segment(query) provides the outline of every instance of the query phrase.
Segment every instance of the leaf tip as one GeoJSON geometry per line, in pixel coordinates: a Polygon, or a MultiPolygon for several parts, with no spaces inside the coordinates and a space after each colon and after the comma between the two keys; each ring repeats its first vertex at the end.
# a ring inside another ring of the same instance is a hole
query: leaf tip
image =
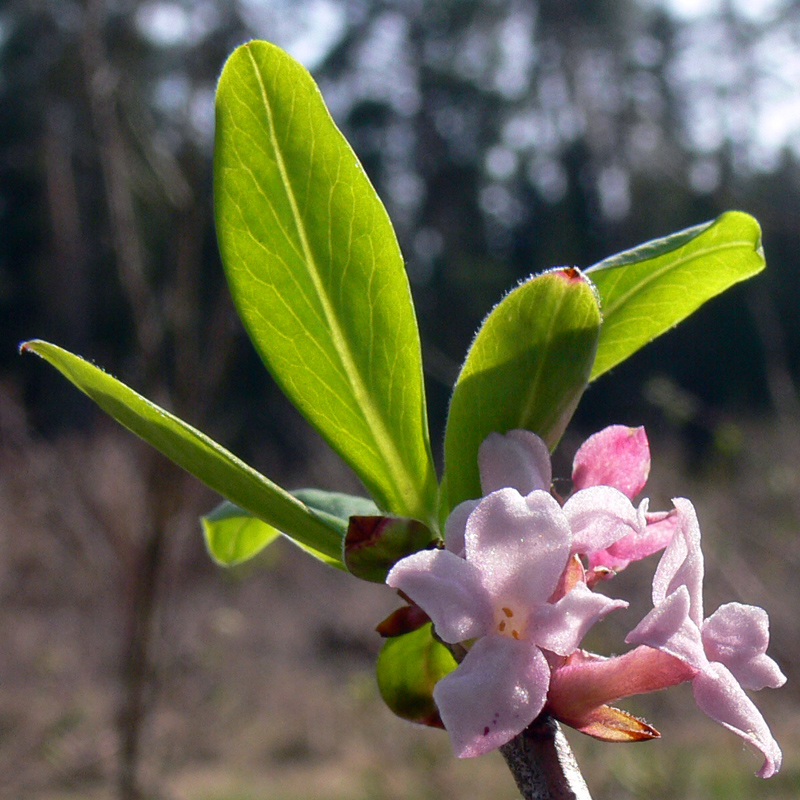
{"type": "Polygon", "coordinates": [[[544,272],[543,274],[553,276],[557,279],[561,279],[567,286],[574,287],[587,287],[591,292],[599,313],[601,305],[599,292],[591,279],[586,272],[575,266],[562,266],[553,268],[544,272]]]}
{"type": "Polygon", "coordinates": [[[585,279],[579,268],[572,266],[568,267],[561,267],[553,269],[553,274],[557,275],[564,279],[568,283],[585,282],[585,279]]]}

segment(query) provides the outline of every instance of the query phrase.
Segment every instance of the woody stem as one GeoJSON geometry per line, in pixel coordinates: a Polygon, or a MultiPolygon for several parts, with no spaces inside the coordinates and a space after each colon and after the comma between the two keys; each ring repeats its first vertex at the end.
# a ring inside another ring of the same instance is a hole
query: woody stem
{"type": "Polygon", "coordinates": [[[531,725],[500,749],[513,775],[524,800],[591,800],[590,794],[571,749],[556,720],[546,714],[541,714],[531,725]]]}

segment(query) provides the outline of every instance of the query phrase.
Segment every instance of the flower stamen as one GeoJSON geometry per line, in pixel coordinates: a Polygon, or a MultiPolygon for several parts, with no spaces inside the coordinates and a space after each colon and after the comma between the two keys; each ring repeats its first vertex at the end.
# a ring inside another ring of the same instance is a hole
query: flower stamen
{"type": "Polygon", "coordinates": [[[504,636],[509,636],[519,641],[522,627],[520,623],[521,615],[516,615],[513,609],[507,606],[502,606],[495,612],[496,630],[504,636]]]}

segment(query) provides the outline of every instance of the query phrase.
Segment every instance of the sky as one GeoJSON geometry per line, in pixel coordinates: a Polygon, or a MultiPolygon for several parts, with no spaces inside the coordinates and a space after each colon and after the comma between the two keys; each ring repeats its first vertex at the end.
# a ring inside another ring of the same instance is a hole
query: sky
{"type": "MultiPolygon", "coordinates": [[[[670,79],[686,100],[686,141],[697,154],[696,188],[714,188],[713,154],[725,140],[733,143],[741,169],[749,171],[769,171],[777,166],[785,147],[800,158],[800,19],[790,17],[779,26],[767,27],[753,38],[753,58],[749,63],[732,50],[731,41],[720,13],[726,5],[733,10],[739,23],[754,30],[765,23],[774,22],[785,10],[786,0],[639,0],[643,7],[665,6],[682,24],[680,53],[670,68],[670,79]]],[[[242,11],[254,33],[277,42],[312,71],[341,35],[346,21],[337,0],[239,0],[242,11]]],[[[176,0],[152,0],[139,6],[136,23],[155,42],[165,47],[203,36],[216,22],[215,4],[206,0],[183,2],[176,0]]],[[[209,136],[212,123],[210,108],[213,97],[206,94],[188,100],[180,94],[182,90],[179,79],[168,79],[158,90],[161,104],[195,104],[189,112],[201,137],[209,136]]],[[[509,33],[508,47],[514,51],[514,64],[525,64],[525,47],[516,25],[509,33]]],[[[403,82],[397,77],[385,76],[387,91],[403,82]]],[[[397,31],[385,31],[390,40],[397,31]]]]}

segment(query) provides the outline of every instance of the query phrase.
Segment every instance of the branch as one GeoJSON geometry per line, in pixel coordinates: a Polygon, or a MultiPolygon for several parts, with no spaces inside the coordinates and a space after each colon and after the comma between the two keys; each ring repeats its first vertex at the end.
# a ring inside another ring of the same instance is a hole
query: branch
{"type": "Polygon", "coordinates": [[[591,800],[590,794],[571,749],[557,722],[549,715],[540,715],[528,728],[500,749],[513,775],[524,800],[591,800]]]}

